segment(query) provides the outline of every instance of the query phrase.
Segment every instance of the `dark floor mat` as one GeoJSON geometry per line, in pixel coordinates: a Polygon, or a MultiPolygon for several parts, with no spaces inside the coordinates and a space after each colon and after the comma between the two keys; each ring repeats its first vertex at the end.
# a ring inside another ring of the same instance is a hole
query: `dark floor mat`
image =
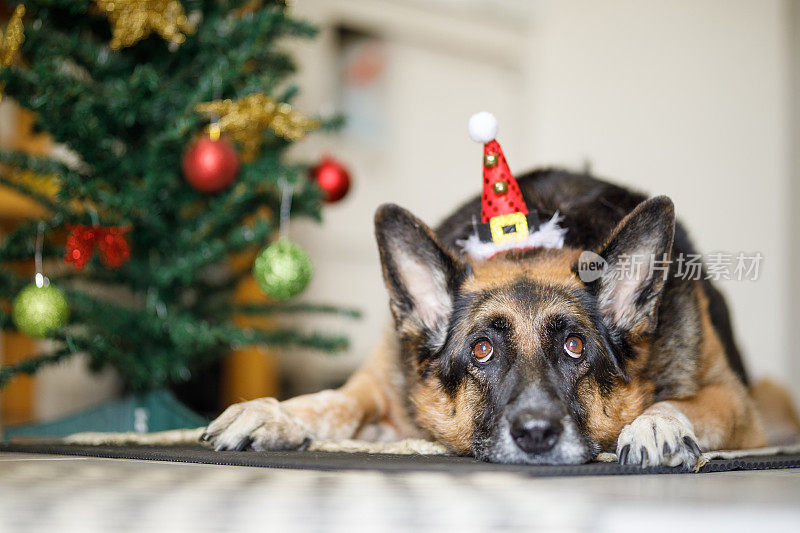
{"type": "MultiPolygon", "coordinates": [[[[508,465],[486,463],[465,457],[425,455],[401,455],[331,452],[217,452],[198,446],[91,446],[56,444],[13,444],[0,444],[0,451],[27,453],[72,455],[109,458],[149,460],[241,466],[322,470],[375,470],[389,472],[418,471],[444,471],[458,474],[491,471],[523,473],[534,477],[682,473],[682,469],[665,467],[649,468],[597,462],[582,465],[558,466],[508,465]]],[[[800,454],[751,457],[727,460],[710,460],[699,472],[718,472],[742,470],[761,470],[800,467],[800,454]]]]}

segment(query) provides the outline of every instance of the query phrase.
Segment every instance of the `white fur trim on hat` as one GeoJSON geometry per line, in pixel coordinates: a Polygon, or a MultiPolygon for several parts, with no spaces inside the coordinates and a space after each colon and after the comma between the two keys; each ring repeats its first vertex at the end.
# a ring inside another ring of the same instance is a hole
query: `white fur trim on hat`
{"type": "Polygon", "coordinates": [[[484,144],[490,142],[496,138],[498,130],[498,121],[494,115],[486,111],[482,111],[471,116],[468,123],[469,135],[473,141],[484,144]]]}
{"type": "Polygon", "coordinates": [[[457,245],[461,246],[464,253],[477,260],[486,260],[499,253],[513,249],[538,247],[543,248],[563,248],[564,240],[567,229],[557,225],[561,219],[557,211],[549,221],[542,223],[537,231],[531,233],[525,238],[521,240],[511,240],[498,243],[481,241],[476,231],[466,239],[456,241],[457,245]]]}

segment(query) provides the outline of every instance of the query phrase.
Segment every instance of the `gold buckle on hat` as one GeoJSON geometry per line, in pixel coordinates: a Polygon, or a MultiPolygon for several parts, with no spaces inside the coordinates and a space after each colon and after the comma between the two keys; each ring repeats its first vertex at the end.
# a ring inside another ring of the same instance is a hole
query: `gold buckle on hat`
{"type": "Polygon", "coordinates": [[[522,240],[530,235],[526,216],[519,211],[514,213],[492,217],[489,221],[490,229],[493,242],[500,243],[507,241],[522,240]]]}

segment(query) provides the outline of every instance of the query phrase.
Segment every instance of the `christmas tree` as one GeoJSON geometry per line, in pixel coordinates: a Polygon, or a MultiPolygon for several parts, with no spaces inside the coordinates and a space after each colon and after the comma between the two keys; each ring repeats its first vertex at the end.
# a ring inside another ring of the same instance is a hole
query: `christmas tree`
{"type": "Polygon", "coordinates": [[[254,344],[303,346],[332,352],[346,347],[345,337],[277,327],[244,328],[234,325],[233,314],[279,314],[320,311],[344,312],[335,308],[277,301],[301,291],[310,274],[308,259],[295,245],[276,238],[288,215],[320,218],[321,193],[303,164],[289,164],[284,152],[308,132],[335,126],[302,114],[290,104],[297,90],[288,80],[295,66],[282,48],[287,38],[312,37],[314,28],[290,17],[283,2],[219,0],[34,0],[10,4],[17,8],[0,41],[0,87],[4,96],[37,113],[36,128],[48,133],[59,148],[50,159],[0,149],[0,183],[38,201],[49,213],[41,220],[24,221],[0,241],[0,327],[54,339],[51,351],[0,368],[0,387],[19,373],[30,373],[79,353],[87,354],[91,368],[114,367],[129,392],[152,390],[187,380],[197,369],[241,346],[254,344]],[[257,258],[259,283],[276,298],[263,305],[236,306],[232,294],[242,277],[251,275],[256,253],[270,243],[279,244],[257,258]],[[35,273],[18,268],[41,255],[35,273]],[[57,184],[55,194],[43,193],[43,182],[57,184]]]}

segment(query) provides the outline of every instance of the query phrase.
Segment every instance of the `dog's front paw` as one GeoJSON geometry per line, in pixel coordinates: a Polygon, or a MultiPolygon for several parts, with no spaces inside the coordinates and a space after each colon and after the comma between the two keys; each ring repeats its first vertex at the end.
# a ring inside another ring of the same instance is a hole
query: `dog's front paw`
{"type": "Polygon", "coordinates": [[[668,404],[656,404],[654,408],[634,419],[632,423],[624,427],[619,436],[616,450],[620,464],[647,466],[683,466],[687,468],[695,468],[702,456],[691,422],[676,408],[668,404]]]}
{"type": "Polygon", "coordinates": [[[218,451],[252,449],[258,451],[298,449],[308,444],[311,438],[309,430],[294,416],[281,407],[280,403],[273,398],[264,398],[236,404],[229,407],[208,426],[200,441],[207,441],[218,451]]]}

